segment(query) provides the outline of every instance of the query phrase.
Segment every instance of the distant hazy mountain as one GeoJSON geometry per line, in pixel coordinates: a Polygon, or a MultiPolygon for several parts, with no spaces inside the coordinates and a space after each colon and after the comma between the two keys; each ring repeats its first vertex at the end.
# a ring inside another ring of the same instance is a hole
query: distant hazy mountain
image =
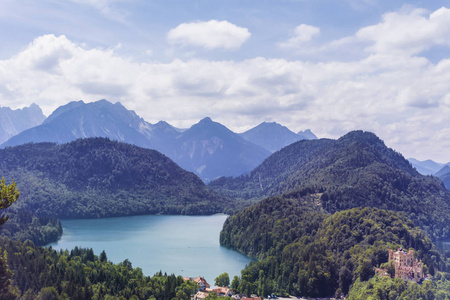
{"type": "Polygon", "coordinates": [[[279,150],[288,145],[300,140],[308,139],[318,139],[310,130],[302,131],[297,134],[293,132],[286,127],[282,125],[275,122],[263,122],[257,126],[245,132],[240,134],[243,138],[273,153],[279,150]]]}
{"type": "Polygon", "coordinates": [[[199,175],[203,180],[208,181],[221,176],[238,176],[250,171],[271,154],[269,152],[245,140],[222,125],[207,118],[187,130],[178,129],[163,121],[153,124],[146,122],[133,111],[129,111],[119,103],[113,104],[105,100],[101,100],[93,103],[86,103],[82,101],[72,102],[58,108],[40,125],[26,130],[3,143],[1,147],[19,145],[31,142],[53,142],[59,144],[70,142],[80,138],[103,137],[159,151],[169,157],[182,167],[199,175]]]}
{"type": "Polygon", "coordinates": [[[306,129],[305,131],[300,131],[296,134],[302,137],[302,139],[310,140],[314,140],[319,138],[313,133],[312,133],[310,129],[306,129]]]}
{"type": "Polygon", "coordinates": [[[0,107],[0,144],[6,141],[13,136],[18,134],[23,131],[32,127],[39,125],[44,121],[45,117],[42,112],[39,106],[33,103],[30,107],[26,107],[22,109],[13,110],[8,107],[0,107]]]}
{"type": "Polygon", "coordinates": [[[149,130],[150,125],[132,111],[127,110],[120,103],[112,104],[104,99],[93,103],[84,103],[83,101],[73,102],[60,107],[56,110],[45,120],[43,124],[29,129],[13,137],[1,146],[13,146],[31,142],[43,142],[66,143],[80,138],[99,137],[107,137],[111,139],[125,142],[143,147],[148,146],[148,140],[145,135],[149,130]]]}
{"type": "Polygon", "coordinates": [[[270,155],[270,152],[246,140],[217,122],[213,122],[210,118],[205,118],[182,133],[177,139],[174,154],[169,154],[179,165],[188,170],[192,170],[207,181],[223,176],[237,176],[245,173],[251,170],[257,166],[266,158],[270,155]]]}
{"type": "Polygon", "coordinates": [[[449,165],[446,165],[434,175],[441,179],[444,183],[445,187],[450,190],[450,167],[449,165]]]}
{"type": "Polygon", "coordinates": [[[181,168],[166,156],[156,151],[118,142],[103,138],[80,139],[66,144],[59,145],[51,143],[33,143],[7,148],[0,150],[0,174],[8,179],[14,178],[21,193],[20,199],[16,207],[41,215],[48,215],[63,218],[81,218],[104,217],[146,214],[193,214],[197,215],[224,212],[232,207],[232,201],[209,190],[196,175],[181,168]]]}
{"type": "Polygon", "coordinates": [[[423,175],[432,175],[439,171],[445,164],[438,163],[431,160],[420,161],[416,159],[412,158],[408,158],[408,160],[417,171],[423,175]]]}

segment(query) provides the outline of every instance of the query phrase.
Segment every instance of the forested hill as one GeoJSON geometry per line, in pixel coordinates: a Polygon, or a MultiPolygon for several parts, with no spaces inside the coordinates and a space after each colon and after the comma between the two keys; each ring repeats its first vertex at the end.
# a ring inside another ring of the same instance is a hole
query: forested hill
{"type": "Polygon", "coordinates": [[[208,186],[225,195],[236,198],[258,200],[264,197],[285,194],[293,198],[298,191],[308,189],[322,193],[318,202],[328,213],[356,207],[374,207],[405,212],[415,223],[423,228],[435,239],[450,236],[450,194],[438,178],[420,175],[403,156],[391,149],[387,148],[383,142],[371,132],[353,131],[337,140],[320,140],[300,141],[284,148],[268,158],[248,175],[235,178],[220,178],[208,186]]]}
{"type": "MultiPolygon", "coordinates": [[[[241,292],[262,295],[272,292],[297,296],[324,297],[346,294],[353,283],[370,279],[374,274],[375,268],[388,261],[388,250],[400,247],[416,249],[416,257],[422,260],[426,266],[424,271],[434,274],[438,271],[448,271],[448,260],[437,251],[425,233],[418,228],[402,213],[370,208],[355,208],[330,214],[323,211],[315,204],[320,194],[309,194],[305,191],[306,195],[294,198],[278,196],[266,199],[227,219],[220,237],[221,244],[260,258],[258,262],[250,264],[242,273],[240,286],[241,292]]],[[[392,267],[388,263],[387,268],[392,271],[392,267]]]]}
{"type": "Polygon", "coordinates": [[[209,190],[195,174],[185,171],[165,156],[156,151],[113,141],[104,138],[79,139],[68,144],[58,145],[50,143],[27,144],[0,150],[0,174],[9,179],[14,178],[21,193],[20,201],[14,206],[43,215],[49,215],[61,218],[84,218],[118,216],[142,214],[211,214],[225,211],[233,205],[232,201],[209,190]]]}

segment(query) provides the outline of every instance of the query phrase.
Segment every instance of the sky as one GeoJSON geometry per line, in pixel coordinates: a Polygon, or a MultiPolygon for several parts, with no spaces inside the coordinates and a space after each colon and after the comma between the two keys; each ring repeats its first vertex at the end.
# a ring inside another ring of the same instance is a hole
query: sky
{"type": "Polygon", "coordinates": [[[450,25],[450,0],[405,1],[391,0],[175,0],[0,0],[0,105],[18,109],[36,102],[47,116],[60,105],[79,100],[89,102],[106,99],[113,103],[119,102],[151,123],[164,120],[177,127],[186,128],[207,116],[236,132],[243,132],[263,122],[277,122],[295,131],[310,129],[320,138],[337,138],[352,130],[374,131],[389,146],[405,156],[422,160],[431,159],[443,163],[450,162],[450,25]]]}

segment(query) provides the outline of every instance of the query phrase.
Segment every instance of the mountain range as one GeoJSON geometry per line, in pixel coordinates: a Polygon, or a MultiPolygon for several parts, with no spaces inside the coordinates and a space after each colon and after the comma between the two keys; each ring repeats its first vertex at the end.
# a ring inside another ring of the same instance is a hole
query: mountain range
{"type": "Polygon", "coordinates": [[[18,134],[23,131],[41,124],[45,118],[39,106],[35,104],[33,104],[26,108],[13,110],[8,107],[0,107],[0,144],[6,141],[13,136],[18,134]]]}
{"type": "Polygon", "coordinates": [[[420,173],[424,175],[434,175],[440,171],[441,169],[447,165],[450,165],[450,162],[446,164],[440,163],[438,163],[434,161],[429,159],[424,161],[422,161],[412,158],[408,158],[408,160],[416,170],[420,173]]]}
{"type": "Polygon", "coordinates": [[[13,146],[33,142],[51,142],[61,144],[81,138],[98,137],[104,137],[150,149],[154,149],[166,155],[187,170],[195,173],[203,180],[207,182],[222,176],[238,176],[247,172],[256,167],[273,152],[290,143],[299,139],[316,138],[310,130],[296,134],[285,127],[275,123],[268,123],[253,130],[240,135],[231,131],[224,126],[206,117],[186,130],[176,128],[164,121],[153,124],[148,123],[133,111],[128,110],[120,103],[113,104],[105,100],[101,100],[96,102],[88,103],[81,101],[74,101],[58,108],[40,125],[30,128],[12,137],[0,146],[4,147],[13,146]],[[256,144],[251,140],[257,140],[256,144]]]}
{"type": "Polygon", "coordinates": [[[420,161],[413,158],[409,158],[408,160],[416,170],[420,173],[424,175],[433,175],[437,177],[442,180],[446,188],[450,190],[450,162],[446,164],[438,163],[431,160],[420,161]]]}

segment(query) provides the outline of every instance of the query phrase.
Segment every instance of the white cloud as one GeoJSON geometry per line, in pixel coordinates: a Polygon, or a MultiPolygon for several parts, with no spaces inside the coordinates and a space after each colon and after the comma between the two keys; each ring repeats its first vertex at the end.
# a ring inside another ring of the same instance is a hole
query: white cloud
{"type": "Polygon", "coordinates": [[[418,18],[427,26],[439,19],[440,28],[429,38],[421,32],[412,43],[421,49],[447,41],[442,38],[447,29],[442,16],[446,16],[448,10],[440,9],[426,17],[423,12],[414,11],[397,13],[396,26],[391,27],[399,33],[395,43],[380,33],[386,24],[392,24],[392,20],[385,17],[381,23],[372,26],[373,30],[362,29],[341,44],[347,47],[362,38],[373,43],[363,58],[346,61],[308,62],[297,60],[256,58],[240,61],[215,61],[196,59],[185,61],[176,59],[168,63],[143,63],[119,56],[115,49],[91,48],[77,44],[62,36],[47,35],[38,38],[16,55],[7,60],[0,60],[0,99],[2,106],[19,107],[36,102],[43,108],[46,114],[69,101],[81,99],[91,101],[106,98],[112,102],[121,101],[128,109],[132,109],[150,122],[165,120],[176,126],[187,127],[208,115],[237,132],[268,119],[277,121],[296,131],[311,128],[318,136],[335,138],[350,130],[361,129],[373,131],[385,140],[388,145],[405,154],[419,159],[432,158],[439,161],[448,161],[450,123],[448,119],[450,112],[450,58],[435,63],[413,54],[420,50],[409,51],[405,44],[408,40],[409,30],[399,30],[406,25],[413,26],[409,18],[418,18]],[[396,51],[385,51],[390,48],[396,51]]]}
{"type": "Polygon", "coordinates": [[[303,46],[309,42],[316,36],[320,34],[320,28],[313,26],[305,24],[301,24],[295,28],[294,34],[292,38],[285,42],[280,44],[280,47],[285,48],[299,48],[303,46]]]}
{"type": "Polygon", "coordinates": [[[206,48],[207,49],[214,49],[221,48],[229,50],[234,50],[240,48],[245,41],[249,39],[251,35],[247,28],[240,27],[226,21],[211,20],[207,22],[183,23],[170,30],[167,36],[168,41],[173,44],[180,44],[184,46],[188,45],[206,48]]]}
{"type": "Polygon", "coordinates": [[[381,23],[375,25],[362,28],[356,33],[356,37],[361,41],[367,41],[373,44],[365,50],[375,53],[407,54],[412,55],[416,55],[434,46],[439,45],[450,46],[450,9],[443,7],[429,14],[426,10],[420,9],[416,9],[397,12],[393,12],[385,14],[381,23]]]}
{"type": "Polygon", "coordinates": [[[420,56],[424,52],[436,46],[450,47],[450,9],[443,7],[433,12],[422,9],[405,6],[402,10],[384,14],[380,23],[360,28],[354,35],[348,36],[322,44],[315,43],[314,39],[320,32],[319,28],[303,24],[297,27],[295,35],[290,39],[279,46],[286,49],[293,49],[295,54],[312,58],[335,60],[339,59],[344,60],[362,59],[368,55],[381,55],[395,57],[391,63],[395,63],[395,60],[400,59],[404,56],[420,56]]]}

